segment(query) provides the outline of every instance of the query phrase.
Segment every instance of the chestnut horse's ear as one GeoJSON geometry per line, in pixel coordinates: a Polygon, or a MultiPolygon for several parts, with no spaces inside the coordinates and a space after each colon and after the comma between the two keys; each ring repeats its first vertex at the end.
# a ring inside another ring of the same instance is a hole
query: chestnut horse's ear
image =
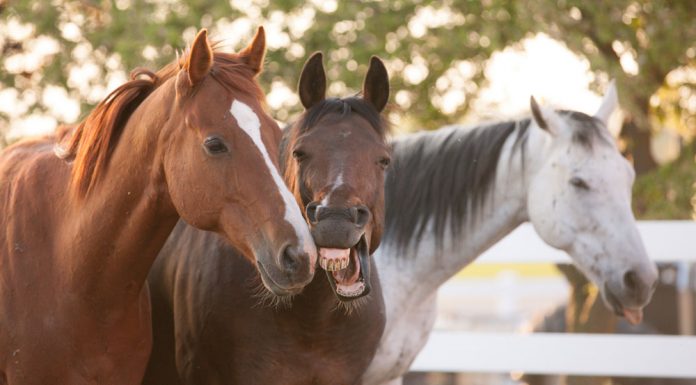
{"type": "Polygon", "coordinates": [[[363,84],[363,98],[374,106],[377,111],[381,112],[387,104],[389,97],[389,79],[387,71],[382,61],[376,56],[371,56],[370,65],[363,84]]]}
{"type": "Polygon", "coordinates": [[[315,52],[308,60],[305,64],[301,73],[298,88],[299,95],[303,106],[308,109],[325,99],[326,87],[326,78],[322,60],[323,62],[323,56],[321,52],[315,52]]]}
{"type": "Polygon", "coordinates": [[[251,43],[239,53],[239,57],[253,70],[255,74],[259,74],[263,67],[264,59],[266,50],[265,35],[265,30],[261,25],[257,30],[257,31],[251,43]]]}
{"type": "Polygon", "coordinates": [[[208,74],[213,63],[213,52],[207,38],[207,29],[202,29],[195,38],[189,53],[189,56],[186,64],[186,68],[191,86],[195,86],[197,84],[208,74]]]}

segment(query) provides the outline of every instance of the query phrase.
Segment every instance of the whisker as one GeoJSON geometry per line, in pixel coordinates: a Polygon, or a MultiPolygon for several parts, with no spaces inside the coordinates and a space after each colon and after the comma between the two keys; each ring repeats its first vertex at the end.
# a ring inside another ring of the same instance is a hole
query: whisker
{"type": "Polygon", "coordinates": [[[276,310],[287,310],[291,308],[294,295],[282,296],[275,295],[264,285],[261,279],[258,275],[256,275],[248,281],[252,293],[252,297],[258,301],[254,306],[254,308],[273,308],[276,310]]]}

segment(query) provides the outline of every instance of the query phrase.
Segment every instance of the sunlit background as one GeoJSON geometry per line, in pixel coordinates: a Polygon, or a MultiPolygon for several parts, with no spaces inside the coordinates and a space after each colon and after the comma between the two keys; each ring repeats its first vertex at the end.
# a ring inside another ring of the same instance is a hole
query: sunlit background
{"type": "MultiPolygon", "coordinates": [[[[200,27],[206,27],[225,50],[240,50],[260,24],[266,28],[268,51],[265,69],[260,81],[267,94],[268,110],[282,123],[302,112],[295,86],[303,63],[314,50],[324,51],[331,96],[345,96],[359,91],[371,54],[381,57],[388,67],[392,86],[388,115],[396,135],[456,123],[470,123],[514,117],[527,113],[530,94],[545,104],[593,114],[610,79],[616,79],[623,111],[613,116],[610,128],[625,155],[633,161],[639,176],[634,191],[634,208],[639,219],[696,219],[696,91],[696,6],[692,0],[672,1],[491,0],[475,1],[350,1],[322,0],[300,1],[238,0],[207,2],[188,0],[0,1],[0,143],[5,146],[24,136],[50,134],[58,125],[78,122],[110,91],[128,79],[128,72],[139,65],[155,69],[170,61],[190,43],[200,27]]],[[[467,284],[444,293],[440,327],[504,328],[532,328],[533,316],[552,309],[568,297],[568,286],[552,266],[510,268],[472,268],[458,278],[467,284]],[[462,305],[448,300],[461,289],[471,294],[466,318],[456,311],[462,305]],[[476,279],[492,279],[493,285],[482,286],[476,279]],[[521,282],[523,289],[511,288],[521,282]]]]}

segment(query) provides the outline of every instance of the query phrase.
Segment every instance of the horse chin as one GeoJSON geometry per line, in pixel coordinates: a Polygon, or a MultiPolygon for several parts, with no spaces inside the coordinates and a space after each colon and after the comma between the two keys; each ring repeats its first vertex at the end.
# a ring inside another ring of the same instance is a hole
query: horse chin
{"type": "Polygon", "coordinates": [[[339,300],[345,302],[349,302],[368,295],[370,291],[370,277],[369,246],[363,234],[356,245],[349,249],[336,249],[320,248],[320,265],[326,272],[327,278],[334,293],[339,300]],[[342,262],[347,258],[347,263],[342,262]]]}
{"type": "Polygon", "coordinates": [[[623,305],[616,295],[612,292],[607,284],[605,284],[601,291],[601,294],[604,304],[619,317],[624,317],[630,324],[637,325],[642,322],[643,314],[643,307],[628,307],[623,305]]]}
{"type": "Polygon", "coordinates": [[[265,267],[261,262],[257,262],[257,269],[260,274],[262,284],[266,288],[267,292],[277,297],[291,297],[298,294],[302,291],[302,288],[292,289],[283,288],[275,282],[267,271],[265,267]]]}

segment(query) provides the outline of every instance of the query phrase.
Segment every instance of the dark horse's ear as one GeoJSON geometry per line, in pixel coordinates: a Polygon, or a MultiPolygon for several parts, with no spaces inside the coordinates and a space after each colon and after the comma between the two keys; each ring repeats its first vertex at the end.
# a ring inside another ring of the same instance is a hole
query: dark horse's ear
{"type": "Polygon", "coordinates": [[[325,99],[326,87],[326,78],[322,60],[323,62],[323,56],[321,52],[316,52],[306,62],[301,73],[298,88],[299,95],[303,106],[308,109],[325,99]]]}
{"type": "Polygon", "coordinates": [[[387,104],[389,96],[389,79],[387,71],[382,61],[377,56],[371,56],[370,65],[363,84],[363,98],[374,106],[378,112],[381,112],[387,104]]]}
{"type": "Polygon", "coordinates": [[[251,43],[239,53],[239,57],[244,60],[249,67],[253,70],[255,74],[260,74],[263,65],[266,49],[264,28],[260,25],[251,43]]]}
{"type": "Polygon", "coordinates": [[[209,72],[213,62],[213,52],[207,38],[207,29],[202,29],[197,35],[191,47],[186,65],[186,68],[191,86],[198,84],[209,72]]]}

